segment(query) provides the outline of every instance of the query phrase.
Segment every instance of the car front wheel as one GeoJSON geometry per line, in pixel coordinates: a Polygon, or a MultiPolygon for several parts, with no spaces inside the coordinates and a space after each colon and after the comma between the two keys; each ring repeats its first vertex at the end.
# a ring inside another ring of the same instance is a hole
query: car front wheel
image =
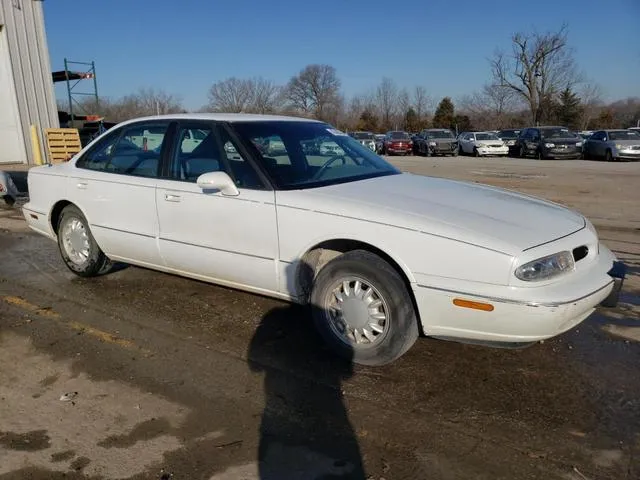
{"type": "Polygon", "coordinates": [[[412,299],[402,278],[392,266],[379,256],[364,250],[354,250],[338,256],[325,265],[316,277],[311,295],[312,314],[316,327],[329,346],[338,354],[354,363],[375,366],[387,364],[402,356],[415,342],[419,335],[418,322],[412,299]]]}
{"type": "Polygon", "coordinates": [[[88,222],[80,210],[73,205],[68,205],[62,211],[58,221],[57,238],[61,256],[67,267],[75,274],[84,277],[90,277],[99,275],[107,272],[112,264],[110,260],[99,247],[90,231],[88,222]]]}

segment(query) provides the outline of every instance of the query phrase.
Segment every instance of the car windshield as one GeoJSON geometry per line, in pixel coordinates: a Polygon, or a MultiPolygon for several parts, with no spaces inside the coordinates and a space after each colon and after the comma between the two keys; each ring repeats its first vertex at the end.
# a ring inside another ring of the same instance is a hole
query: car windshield
{"type": "Polygon", "coordinates": [[[408,139],[409,137],[407,133],[405,132],[399,131],[395,131],[389,133],[390,138],[395,139],[408,139]]]}
{"type": "Polygon", "coordinates": [[[625,140],[640,141],[640,133],[632,130],[621,130],[619,131],[610,131],[609,136],[610,140],[625,140]]]}
{"type": "Polygon", "coordinates": [[[352,136],[356,139],[361,140],[370,140],[374,138],[373,134],[368,132],[353,132],[352,136]]]}
{"type": "Polygon", "coordinates": [[[233,122],[233,128],[246,145],[255,147],[254,152],[277,188],[284,190],[311,188],[389,175],[402,174],[399,170],[348,135],[325,123],[297,121],[256,121],[254,122],[233,122]]]}
{"type": "Polygon", "coordinates": [[[550,128],[546,129],[541,129],[541,137],[546,139],[557,138],[578,138],[576,134],[564,128],[550,128]]]}
{"type": "Polygon", "coordinates": [[[499,140],[499,139],[495,134],[489,133],[477,133],[476,136],[476,140],[482,141],[493,140],[499,140]]]}
{"type": "Polygon", "coordinates": [[[431,131],[427,132],[427,136],[430,138],[440,138],[447,139],[454,138],[454,136],[451,131],[445,130],[441,131],[431,131]]]}
{"type": "Polygon", "coordinates": [[[516,138],[520,135],[520,130],[503,130],[498,133],[498,137],[503,138],[516,138]]]}

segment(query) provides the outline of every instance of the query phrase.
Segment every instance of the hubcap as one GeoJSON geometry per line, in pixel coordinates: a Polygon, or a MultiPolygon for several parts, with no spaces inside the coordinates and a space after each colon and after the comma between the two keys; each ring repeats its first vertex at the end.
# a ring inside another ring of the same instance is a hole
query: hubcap
{"type": "Polygon", "coordinates": [[[389,309],[385,300],[379,292],[365,280],[356,277],[342,278],[328,294],[324,306],[325,315],[334,334],[344,342],[356,348],[368,347],[378,343],[384,338],[389,328],[389,309]]]}
{"type": "Polygon", "coordinates": [[[90,246],[87,232],[82,222],[76,218],[72,218],[63,225],[62,233],[63,247],[70,260],[77,265],[81,265],[88,260],[90,246]]]}

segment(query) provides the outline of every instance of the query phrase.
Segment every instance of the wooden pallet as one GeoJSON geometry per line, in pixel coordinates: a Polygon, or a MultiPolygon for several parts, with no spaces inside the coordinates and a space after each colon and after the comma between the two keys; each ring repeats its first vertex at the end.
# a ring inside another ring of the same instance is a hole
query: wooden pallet
{"type": "Polygon", "coordinates": [[[72,128],[47,128],[45,131],[45,137],[47,148],[47,154],[50,162],[54,164],[66,162],[74,155],[79,152],[82,148],[78,129],[72,128]]]}

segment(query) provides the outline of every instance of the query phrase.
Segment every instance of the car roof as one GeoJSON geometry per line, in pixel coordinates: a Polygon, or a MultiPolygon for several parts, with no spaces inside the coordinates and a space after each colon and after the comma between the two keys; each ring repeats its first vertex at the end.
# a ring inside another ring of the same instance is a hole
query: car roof
{"type": "Polygon", "coordinates": [[[183,113],[179,114],[171,114],[148,116],[133,118],[120,123],[119,125],[142,121],[161,120],[198,120],[211,121],[236,122],[281,121],[291,121],[317,123],[325,123],[318,120],[308,118],[282,115],[259,114],[237,113],[183,113]]]}

